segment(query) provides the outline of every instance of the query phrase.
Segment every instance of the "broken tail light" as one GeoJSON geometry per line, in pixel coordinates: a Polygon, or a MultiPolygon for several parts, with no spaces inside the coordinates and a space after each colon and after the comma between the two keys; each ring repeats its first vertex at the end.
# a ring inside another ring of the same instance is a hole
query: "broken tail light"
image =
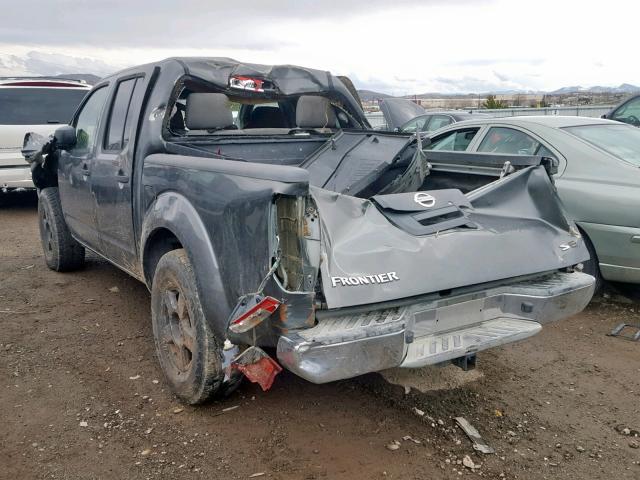
{"type": "Polygon", "coordinates": [[[234,76],[229,79],[229,83],[230,87],[243,90],[247,90],[257,92],[264,92],[265,81],[260,79],[250,77],[240,76],[234,76]]]}
{"type": "Polygon", "coordinates": [[[232,369],[236,369],[244,374],[251,382],[259,384],[264,392],[270,389],[276,376],[282,371],[282,367],[259,347],[251,346],[235,358],[231,366],[232,369]]]}
{"type": "Polygon", "coordinates": [[[257,294],[254,298],[255,304],[251,307],[249,302],[247,302],[247,307],[248,309],[235,318],[230,321],[229,328],[233,333],[243,333],[248,331],[256,326],[273,314],[280,304],[278,300],[270,296],[262,297],[257,294]]]}

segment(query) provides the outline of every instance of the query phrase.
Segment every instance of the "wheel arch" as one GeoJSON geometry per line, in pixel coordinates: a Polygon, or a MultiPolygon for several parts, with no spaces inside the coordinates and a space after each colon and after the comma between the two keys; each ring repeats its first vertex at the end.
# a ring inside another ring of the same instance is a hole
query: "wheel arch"
{"type": "Polygon", "coordinates": [[[143,221],[141,239],[141,264],[145,281],[150,290],[156,266],[163,254],[175,249],[182,248],[186,251],[195,273],[197,286],[206,318],[214,331],[222,340],[226,336],[226,321],[232,308],[227,296],[216,255],[210,238],[210,234],[195,207],[186,197],[176,192],[165,192],[157,197],[148,210],[143,221]]]}
{"type": "MultiPolygon", "coordinates": [[[[596,265],[599,261],[599,260],[595,245],[589,233],[582,224],[576,222],[576,226],[584,240],[586,245],[588,246],[590,245],[592,250],[596,257],[594,260],[596,261],[596,265]]],[[[591,250],[590,253],[591,255],[591,250]]]]}

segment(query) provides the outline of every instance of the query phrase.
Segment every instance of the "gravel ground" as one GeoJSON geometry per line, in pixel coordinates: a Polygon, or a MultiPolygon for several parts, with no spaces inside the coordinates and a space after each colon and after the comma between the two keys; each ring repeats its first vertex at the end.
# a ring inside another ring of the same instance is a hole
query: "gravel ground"
{"type": "Polygon", "coordinates": [[[145,286],[93,255],[80,273],[60,274],[48,270],[41,256],[33,195],[13,195],[0,208],[0,433],[0,479],[188,478],[351,479],[446,479],[475,476],[494,479],[640,479],[640,344],[605,336],[620,321],[640,323],[637,288],[624,286],[625,298],[616,289],[594,300],[584,313],[547,327],[531,340],[480,354],[476,371],[464,372],[454,367],[422,369],[412,373],[393,371],[325,385],[312,385],[285,371],[267,394],[247,382],[232,397],[197,408],[181,406],[167,389],[154,357],[149,310],[149,295],[145,286]],[[497,452],[492,455],[476,454],[452,418],[465,416],[497,452]]]}

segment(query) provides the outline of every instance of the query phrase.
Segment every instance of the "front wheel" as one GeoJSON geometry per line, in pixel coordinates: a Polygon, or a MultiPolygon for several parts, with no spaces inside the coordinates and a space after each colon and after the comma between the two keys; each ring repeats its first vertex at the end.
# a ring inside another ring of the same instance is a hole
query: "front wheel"
{"type": "Polygon", "coordinates": [[[173,392],[184,402],[190,404],[199,404],[222,391],[224,384],[224,372],[222,366],[222,343],[216,337],[206,321],[196,284],[195,274],[185,249],[179,249],[168,252],[160,258],[155,271],[151,291],[152,323],[157,355],[162,369],[173,392]]]}
{"type": "Polygon", "coordinates": [[[41,241],[46,263],[50,269],[60,272],[76,270],[83,266],[85,258],[85,248],[72,237],[63,215],[59,194],[57,186],[40,190],[38,198],[38,216],[41,241]]]}

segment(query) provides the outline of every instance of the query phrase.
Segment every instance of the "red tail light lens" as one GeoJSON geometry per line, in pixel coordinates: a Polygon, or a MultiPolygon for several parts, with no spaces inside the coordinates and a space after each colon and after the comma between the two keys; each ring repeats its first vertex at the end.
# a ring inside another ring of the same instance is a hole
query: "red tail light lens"
{"type": "Polygon", "coordinates": [[[268,296],[259,301],[259,302],[237,318],[231,321],[229,328],[233,333],[243,333],[255,327],[274,313],[280,304],[280,302],[274,298],[268,296]]]}
{"type": "Polygon", "coordinates": [[[239,76],[235,76],[230,78],[229,83],[231,88],[246,90],[257,92],[264,92],[263,84],[265,83],[264,80],[249,77],[239,76]]]}

